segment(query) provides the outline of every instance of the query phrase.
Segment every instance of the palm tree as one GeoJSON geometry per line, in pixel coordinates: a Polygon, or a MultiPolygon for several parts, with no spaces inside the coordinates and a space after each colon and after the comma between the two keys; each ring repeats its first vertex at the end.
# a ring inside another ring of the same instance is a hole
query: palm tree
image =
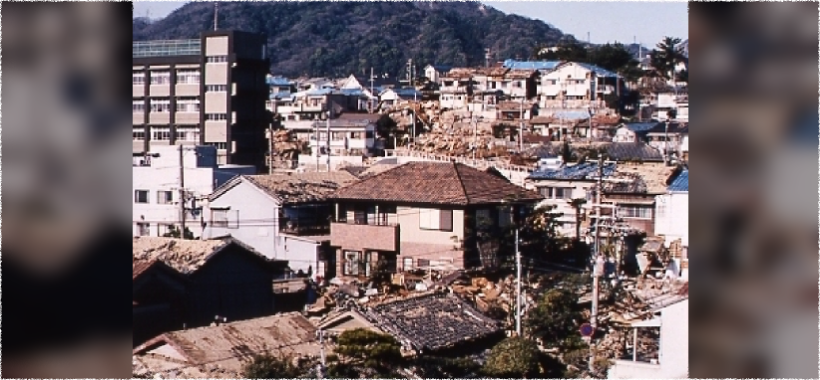
{"type": "Polygon", "coordinates": [[[686,57],[684,51],[684,47],[681,43],[681,39],[673,37],[665,37],[662,41],[658,43],[650,55],[651,65],[659,76],[667,80],[671,80],[675,79],[674,71],[675,67],[678,63],[686,62],[686,57]]]}
{"type": "Polygon", "coordinates": [[[575,214],[576,218],[575,222],[576,232],[576,240],[580,240],[580,229],[582,214],[582,208],[588,201],[584,198],[577,198],[569,200],[570,204],[575,210],[575,214]]]}

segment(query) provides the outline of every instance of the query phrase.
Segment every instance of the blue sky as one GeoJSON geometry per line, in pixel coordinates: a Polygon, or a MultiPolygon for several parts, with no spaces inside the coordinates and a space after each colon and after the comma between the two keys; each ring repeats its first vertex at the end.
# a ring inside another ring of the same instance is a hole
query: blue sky
{"type": "MultiPolygon", "coordinates": [[[[646,46],[652,47],[665,36],[679,37],[684,40],[688,38],[688,11],[686,2],[582,2],[558,1],[506,2],[490,1],[486,4],[503,12],[515,14],[530,18],[543,20],[566,33],[573,34],[578,40],[586,40],[588,32],[593,43],[619,42],[630,43],[635,39],[646,46]]],[[[151,18],[162,18],[186,2],[156,2],[134,1],[134,16],[145,16],[149,13],[151,18]]]]}

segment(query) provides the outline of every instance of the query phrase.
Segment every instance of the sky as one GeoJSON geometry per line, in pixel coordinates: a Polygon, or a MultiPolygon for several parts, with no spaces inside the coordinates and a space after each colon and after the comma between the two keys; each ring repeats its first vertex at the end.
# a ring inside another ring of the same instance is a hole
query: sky
{"type": "MultiPolygon", "coordinates": [[[[577,39],[586,41],[588,32],[591,42],[596,43],[616,42],[630,43],[634,40],[648,47],[653,47],[666,36],[678,37],[684,40],[688,38],[688,6],[686,2],[585,2],[555,1],[509,2],[489,1],[484,3],[504,13],[510,13],[544,21],[566,33],[574,35],[577,39]]],[[[158,2],[134,1],[134,16],[148,16],[153,19],[165,16],[187,2],[158,2]]]]}

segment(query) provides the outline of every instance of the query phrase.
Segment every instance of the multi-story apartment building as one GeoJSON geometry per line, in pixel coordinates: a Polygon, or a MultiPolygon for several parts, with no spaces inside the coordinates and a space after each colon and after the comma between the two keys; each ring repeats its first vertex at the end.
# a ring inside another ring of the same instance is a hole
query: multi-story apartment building
{"type": "Polygon", "coordinates": [[[153,152],[133,155],[133,236],[163,236],[173,229],[180,230],[182,207],[180,207],[180,189],[184,181],[186,220],[186,228],[196,237],[201,236],[203,216],[201,212],[204,200],[218,186],[226,182],[236,175],[257,173],[255,166],[229,165],[217,166],[217,149],[213,146],[152,146],[153,152]],[[184,171],[184,178],[180,178],[181,164],[184,171]]]}
{"type": "Polygon", "coordinates": [[[171,145],[210,145],[217,148],[219,164],[237,164],[263,166],[266,148],[265,131],[270,120],[264,106],[269,92],[266,80],[269,64],[267,56],[265,35],[235,31],[209,31],[202,33],[199,39],[133,42],[132,50],[133,116],[133,152],[138,153],[152,151],[154,146],[171,145]]]}
{"type": "Polygon", "coordinates": [[[377,114],[353,113],[344,113],[336,118],[327,120],[314,121],[311,127],[314,135],[310,136],[309,144],[313,157],[317,154],[326,155],[328,151],[328,140],[330,144],[330,154],[336,156],[345,156],[349,155],[360,156],[371,156],[381,147],[376,144],[376,124],[381,115],[377,114]],[[328,139],[328,130],[331,134],[328,139]]]}

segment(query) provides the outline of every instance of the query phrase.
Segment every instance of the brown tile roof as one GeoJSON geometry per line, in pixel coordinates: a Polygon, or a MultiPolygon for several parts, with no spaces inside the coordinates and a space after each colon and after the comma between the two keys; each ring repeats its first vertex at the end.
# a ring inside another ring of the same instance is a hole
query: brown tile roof
{"type": "MultiPolygon", "coordinates": [[[[522,107],[522,103],[518,101],[502,101],[497,104],[497,108],[504,111],[519,111],[522,107]]],[[[523,102],[523,109],[525,112],[530,110],[533,105],[528,102],[523,102]]]]}
{"type": "Polygon", "coordinates": [[[198,240],[187,240],[172,238],[142,236],[144,237],[133,237],[132,243],[134,267],[135,272],[138,268],[141,273],[149,268],[146,263],[152,261],[160,261],[164,264],[183,274],[190,274],[200,268],[224,248],[232,244],[239,245],[251,253],[266,261],[265,257],[256,251],[234,239],[198,240]]]}
{"type": "Polygon", "coordinates": [[[499,203],[506,199],[515,198],[523,200],[540,200],[541,196],[537,193],[515,185],[496,176],[460,163],[418,162],[410,162],[345,187],[333,194],[329,198],[342,199],[369,200],[410,203],[425,203],[467,206],[466,205],[499,203]]]}
{"type": "Polygon", "coordinates": [[[307,356],[317,357],[320,353],[320,347],[315,336],[316,328],[298,312],[293,312],[199,328],[169,332],[156,337],[134,349],[133,353],[135,374],[153,377],[158,375],[164,378],[242,378],[242,367],[253,354],[268,352],[274,355],[307,356]],[[166,350],[151,352],[156,348],[167,345],[166,350]]]}
{"type": "Polygon", "coordinates": [[[511,70],[505,74],[505,77],[509,79],[527,79],[533,76],[537,71],[528,69],[515,69],[511,70]]]}
{"type": "Polygon", "coordinates": [[[248,181],[264,191],[283,204],[292,204],[322,201],[330,194],[342,187],[358,180],[356,176],[348,171],[336,171],[332,172],[312,172],[264,175],[251,175],[236,177],[216,190],[209,198],[215,199],[237,185],[244,180],[248,181]]]}
{"type": "Polygon", "coordinates": [[[510,69],[503,67],[490,67],[488,68],[479,68],[475,69],[474,73],[478,75],[483,75],[491,77],[503,77],[510,69]]]}
{"type": "Polygon", "coordinates": [[[356,113],[344,112],[334,120],[357,121],[366,121],[375,123],[381,116],[381,114],[375,113],[356,113]]]}
{"type": "Polygon", "coordinates": [[[470,68],[453,68],[443,76],[442,74],[442,78],[449,79],[463,79],[472,77],[474,73],[474,69],[470,68]]]}

